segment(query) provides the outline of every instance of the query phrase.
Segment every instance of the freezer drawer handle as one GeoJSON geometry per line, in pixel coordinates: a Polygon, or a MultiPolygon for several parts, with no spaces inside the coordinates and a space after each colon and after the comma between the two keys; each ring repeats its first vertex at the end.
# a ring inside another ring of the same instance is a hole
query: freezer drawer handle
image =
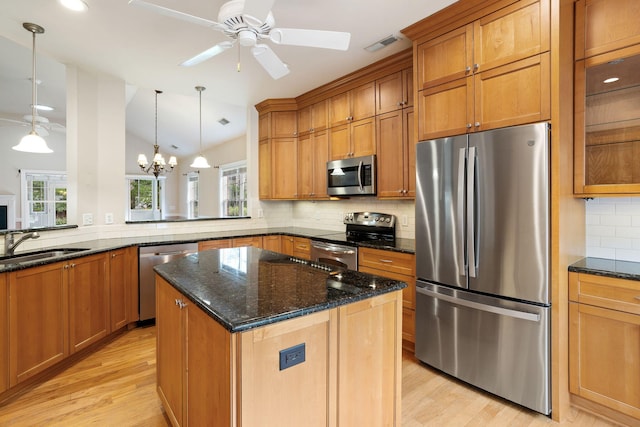
{"type": "Polygon", "coordinates": [[[497,314],[530,321],[539,322],[540,318],[539,314],[526,312],[487,305],[475,302],[453,297],[428,290],[418,286],[416,288],[416,292],[438,299],[449,302],[453,304],[467,307],[497,314]]]}

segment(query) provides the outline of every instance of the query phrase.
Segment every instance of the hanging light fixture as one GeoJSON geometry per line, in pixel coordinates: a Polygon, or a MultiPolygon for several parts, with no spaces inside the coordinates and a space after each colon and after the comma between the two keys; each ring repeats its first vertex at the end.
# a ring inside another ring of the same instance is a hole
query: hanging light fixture
{"type": "Polygon", "coordinates": [[[37,91],[36,68],[36,34],[40,34],[44,33],[44,28],[36,24],[30,23],[23,23],[23,27],[33,35],[32,62],[32,100],[31,107],[32,111],[31,116],[31,131],[25,136],[21,140],[18,145],[12,147],[13,150],[32,153],[51,153],[54,151],[49,148],[46,142],[36,131],[36,123],[37,91]]]}
{"type": "Polygon", "coordinates": [[[200,145],[200,153],[194,160],[190,167],[200,169],[207,168],[211,168],[208,162],[202,153],[202,105],[201,101],[202,93],[206,88],[202,86],[196,86],[195,90],[199,92],[199,110],[200,114],[199,118],[200,126],[200,137],[199,141],[200,145]]]}
{"type": "Polygon", "coordinates": [[[171,172],[177,164],[177,160],[175,156],[170,156],[168,164],[169,168],[168,171],[166,168],[167,164],[163,156],[159,151],[158,138],[157,133],[158,129],[157,122],[157,115],[158,95],[163,92],[159,90],[155,90],[155,130],[154,153],[153,159],[150,165],[145,154],[139,154],[137,162],[142,170],[146,173],[152,173],[156,178],[161,174],[171,172]]]}

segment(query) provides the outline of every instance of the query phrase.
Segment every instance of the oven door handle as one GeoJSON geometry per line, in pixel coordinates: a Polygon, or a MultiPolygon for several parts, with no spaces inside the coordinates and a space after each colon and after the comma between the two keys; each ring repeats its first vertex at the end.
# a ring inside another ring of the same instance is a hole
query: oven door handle
{"type": "Polygon", "coordinates": [[[312,246],[317,249],[331,254],[336,256],[341,255],[351,255],[356,253],[355,249],[341,249],[329,244],[322,243],[318,242],[312,242],[312,246]]]}

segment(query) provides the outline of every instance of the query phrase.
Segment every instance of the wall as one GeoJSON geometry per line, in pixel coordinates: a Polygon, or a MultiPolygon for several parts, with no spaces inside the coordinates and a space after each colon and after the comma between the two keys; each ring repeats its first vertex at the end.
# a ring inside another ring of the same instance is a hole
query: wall
{"type": "Polygon", "coordinates": [[[619,198],[598,198],[586,201],[586,256],[628,261],[640,262],[640,198],[619,198]]]}

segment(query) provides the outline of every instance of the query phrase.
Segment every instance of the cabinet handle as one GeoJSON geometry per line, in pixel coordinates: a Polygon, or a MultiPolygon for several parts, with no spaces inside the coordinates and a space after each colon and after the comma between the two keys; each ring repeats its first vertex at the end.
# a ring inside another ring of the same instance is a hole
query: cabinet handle
{"type": "Polygon", "coordinates": [[[180,299],[175,299],[175,305],[178,306],[179,306],[181,302],[180,299]]]}
{"type": "Polygon", "coordinates": [[[640,301],[640,294],[639,296],[635,296],[634,299],[640,301]]]}
{"type": "Polygon", "coordinates": [[[385,263],[393,263],[393,260],[383,259],[379,259],[380,262],[385,263]]]}

